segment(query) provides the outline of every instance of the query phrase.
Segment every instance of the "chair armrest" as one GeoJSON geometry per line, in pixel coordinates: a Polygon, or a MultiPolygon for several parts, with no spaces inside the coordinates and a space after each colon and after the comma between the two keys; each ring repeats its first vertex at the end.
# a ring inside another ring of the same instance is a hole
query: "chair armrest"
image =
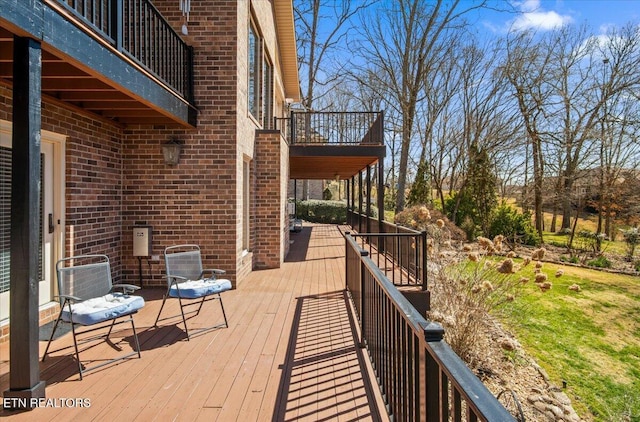
{"type": "Polygon", "coordinates": [[[82,301],[82,299],[78,297],[70,295],[58,295],[58,298],[71,301],[73,302],[73,301],[77,302],[82,301]]]}
{"type": "Polygon", "coordinates": [[[114,285],[113,285],[111,290],[113,291],[117,289],[122,289],[123,293],[127,294],[135,291],[140,289],[140,287],[135,285],[127,284],[116,284],[114,285]]]}
{"type": "Polygon", "coordinates": [[[204,269],[202,273],[203,277],[206,272],[210,272],[213,275],[222,275],[226,273],[226,271],[221,269],[204,269]]]}
{"type": "Polygon", "coordinates": [[[182,276],[174,275],[168,275],[167,277],[171,280],[170,284],[174,284],[175,283],[177,284],[178,281],[188,281],[188,278],[182,276]]]}

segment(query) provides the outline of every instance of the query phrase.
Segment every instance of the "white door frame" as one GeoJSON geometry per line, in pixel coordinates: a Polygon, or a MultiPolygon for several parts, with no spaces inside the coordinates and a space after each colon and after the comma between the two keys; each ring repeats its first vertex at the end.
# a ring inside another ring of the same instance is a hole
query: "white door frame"
{"type": "MultiPolygon", "coordinates": [[[[46,239],[49,243],[43,246],[43,251],[50,253],[49,258],[45,260],[45,268],[43,268],[47,285],[41,284],[41,293],[39,302],[40,308],[51,306],[54,302],[53,298],[57,293],[55,270],[55,262],[64,257],[65,213],[65,150],[66,136],[52,132],[41,130],[41,139],[42,145],[41,150],[51,154],[53,167],[45,176],[52,178],[51,187],[53,191],[52,203],[54,230],[52,234],[48,236],[48,214],[44,212],[43,230],[45,234],[42,239],[46,239]]],[[[11,148],[12,140],[12,123],[0,119],[0,145],[11,148]]],[[[0,321],[8,317],[9,300],[7,294],[0,294],[0,321]]]]}

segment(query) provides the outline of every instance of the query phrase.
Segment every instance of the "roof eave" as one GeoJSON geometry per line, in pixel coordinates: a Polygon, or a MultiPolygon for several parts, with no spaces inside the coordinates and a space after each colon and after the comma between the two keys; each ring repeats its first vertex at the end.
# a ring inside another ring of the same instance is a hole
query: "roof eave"
{"type": "Polygon", "coordinates": [[[296,39],[294,17],[292,0],[273,0],[274,7],[281,61],[284,88],[286,97],[291,99],[295,102],[300,102],[301,98],[297,59],[297,54],[296,39]]]}

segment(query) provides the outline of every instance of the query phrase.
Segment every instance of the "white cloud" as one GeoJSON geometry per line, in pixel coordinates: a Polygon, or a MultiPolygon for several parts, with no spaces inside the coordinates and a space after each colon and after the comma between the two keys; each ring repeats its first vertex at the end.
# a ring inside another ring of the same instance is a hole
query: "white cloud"
{"type": "Polygon", "coordinates": [[[526,0],[522,1],[515,1],[512,3],[515,8],[520,11],[520,14],[508,24],[511,31],[522,31],[530,29],[546,30],[550,30],[564,26],[573,22],[573,18],[569,15],[562,15],[554,11],[549,11],[545,10],[541,7],[540,0],[526,0]]]}
{"type": "Polygon", "coordinates": [[[511,26],[513,30],[520,31],[531,29],[549,30],[561,27],[572,22],[573,20],[571,16],[565,15],[560,15],[554,11],[538,12],[527,12],[522,14],[513,21],[511,26]]]}
{"type": "Polygon", "coordinates": [[[540,1],[538,0],[524,0],[526,1],[518,2],[514,2],[514,5],[520,9],[520,11],[527,13],[528,12],[533,12],[537,11],[540,7],[540,1]]]}

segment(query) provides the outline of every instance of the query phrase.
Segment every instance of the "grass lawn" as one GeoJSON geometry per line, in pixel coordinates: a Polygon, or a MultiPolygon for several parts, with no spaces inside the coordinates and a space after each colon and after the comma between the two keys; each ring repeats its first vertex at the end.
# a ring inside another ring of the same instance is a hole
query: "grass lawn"
{"type": "MultiPolygon", "coordinates": [[[[553,289],[543,294],[534,283],[530,282],[525,285],[525,294],[517,299],[523,310],[519,316],[508,324],[524,347],[548,373],[553,383],[560,387],[565,380],[567,385],[565,392],[572,398],[574,407],[581,417],[601,421],[640,421],[640,277],[615,275],[583,268],[567,267],[545,263],[543,269],[553,283],[553,289]],[[574,283],[582,287],[580,292],[569,291],[568,287],[574,283]],[[554,276],[559,268],[565,272],[559,279],[554,276]]],[[[521,274],[533,277],[533,266],[529,265],[521,274]]]]}
{"type": "MultiPolygon", "coordinates": [[[[622,240],[620,235],[617,241],[603,240],[601,251],[606,254],[611,253],[626,257],[627,251],[627,244],[622,240]]],[[[569,238],[568,235],[554,233],[552,232],[543,232],[544,238],[544,243],[560,247],[566,247],[569,238]]],[[[580,247],[580,240],[577,233],[574,239],[573,247],[580,247]]]]}

